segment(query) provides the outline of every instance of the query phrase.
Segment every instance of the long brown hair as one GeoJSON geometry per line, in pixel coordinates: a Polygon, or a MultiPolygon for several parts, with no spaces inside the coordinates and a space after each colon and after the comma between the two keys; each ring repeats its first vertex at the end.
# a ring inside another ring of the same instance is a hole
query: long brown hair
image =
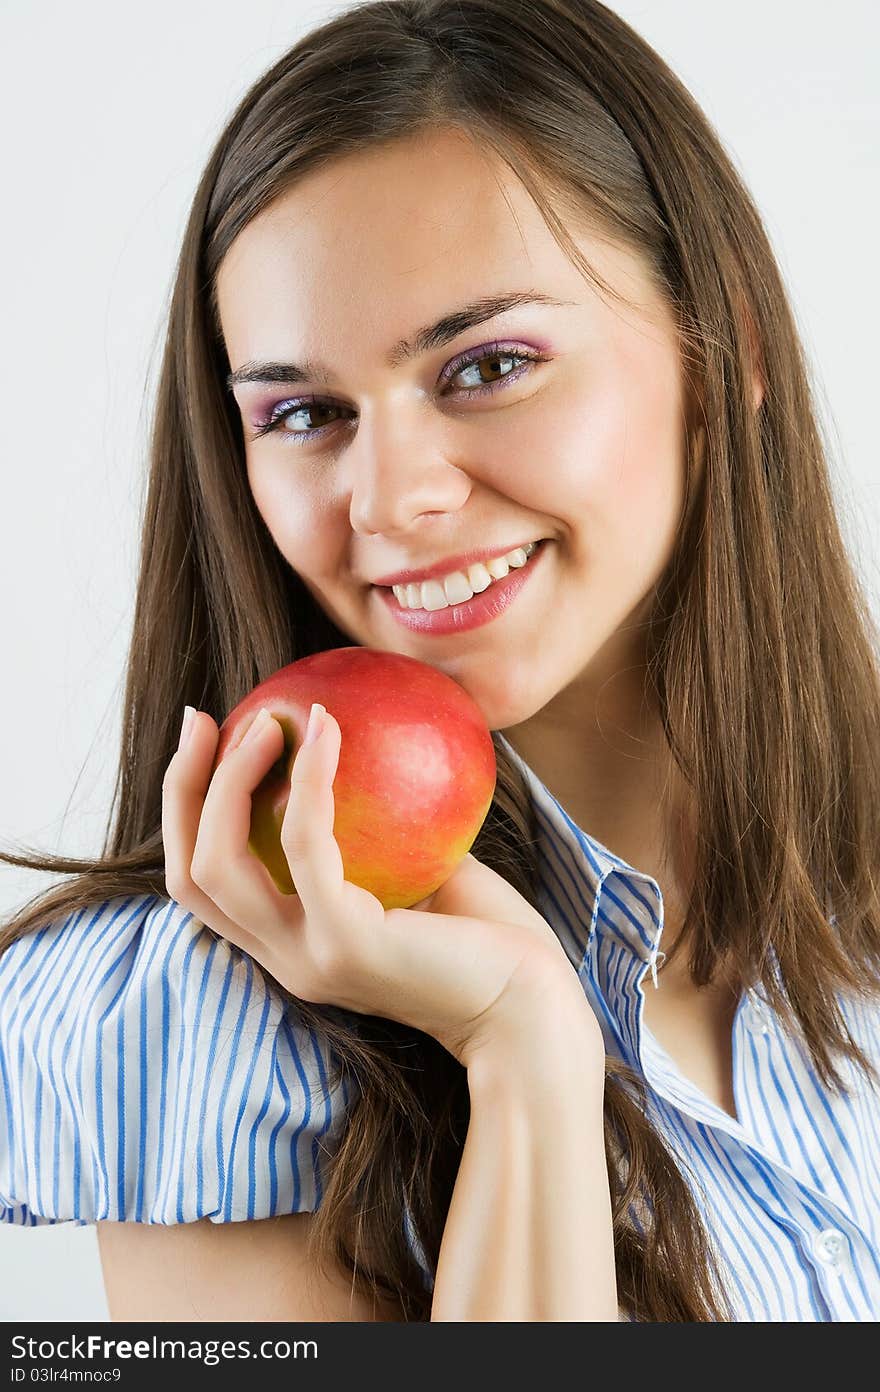
{"type": "MultiPolygon", "coordinates": [[[[871,1068],[849,1035],[836,995],[878,991],[880,799],[880,676],[876,638],[838,526],[806,367],[779,271],[751,198],[701,110],[659,56],[612,11],[593,0],[379,0],[352,5],[303,37],[252,86],[221,133],[198,185],[180,251],[156,402],[117,782],[102,856],[91,861],[29,853],[2,856],[7,863],[74,876],[26,904],[0,934],[0,947],[78,907],[132,893],[165,895],[160,788],[186,701],[220,719],[260,680],[297,657],[353,641],[334,627],[275,548],[247,489],[241,424],[225,386],[227,361],[214,296],[218,268],[238,233],[277,196],[314,168],[418,130],[455,125],[488,144],[531,192],[563,250],[595,280],[565,228],[565,212],[584,213],[642,255],[679,318],[683,362],[702,402],[706,468],[648,620],[647,684],[697,812],[695,886],[683,932],[694,982],[708,984],[723,966],[763,990],[788,1022],[801,1030],[821,1078],[837,1086],[836,1054],[871,1068]],[[765,397],[756,411],[751,384],[759,367],[765,397]]],[[[434,1040],[389,1020],[353,1018],[290,998],[291,1007],[328,1038],[352,1090],[351,1114],[312,1233],[316,1261],[341,1260],[360,1287],[398,1300],[405,1319],[429,1319],[431,1298],[404,1236],[404,1210],[433,1272],[468,1122],[466,1074],[434,1040]]],[[[622,1066],[608,1061],[604,1131],[612,1185],[620,1303],[638,1320],[720,1320],[732,1317],[691,1186],[645,1115],[642,1084],[622,1066]]],[[[525,790],[496,737],[499,788],[473,851],[536,903],[535,831],[525,790]]]]}

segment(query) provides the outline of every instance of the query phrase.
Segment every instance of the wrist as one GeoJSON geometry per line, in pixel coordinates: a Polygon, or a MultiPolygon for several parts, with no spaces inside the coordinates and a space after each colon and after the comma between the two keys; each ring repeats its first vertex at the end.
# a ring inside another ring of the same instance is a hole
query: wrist
{"type": "Polygon", "coordinates": [[[477,1086],[485,1077],[493,1086],[499,1078],[521,1077],[528,1083],[540,1077],[557,1076],[574,1071],[582,1078],[592,1076],[604,1087],[605,1046],[599,1023],[586,997],[579,979],[567,959],[544,958],[524,964],[480,1029],[472,1036],[461,1059],[468,1072],[469,1087],[477,1086]]]}

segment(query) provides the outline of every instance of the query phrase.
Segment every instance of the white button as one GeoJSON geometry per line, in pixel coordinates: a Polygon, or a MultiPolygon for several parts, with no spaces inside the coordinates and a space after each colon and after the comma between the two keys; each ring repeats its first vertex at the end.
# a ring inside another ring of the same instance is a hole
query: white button
{"type": "Polygon", "coordinates": [[[768,1008],[756,997],[750,996],[744,1012],[746,1026],[751,1033],[761,1035],[767,1035],[770,1031],[770,1020],[768,1008]]]}
{"type": "Polygon", "coordinates": [[[832,1228],[827,1228],[816,1235],[814,1239],[814,1250],[817,1257],[823,1264],[834,1270],[839,1270],[848,1262],[848,1243],[845,1234],[839,1230],[832,1228]]]}

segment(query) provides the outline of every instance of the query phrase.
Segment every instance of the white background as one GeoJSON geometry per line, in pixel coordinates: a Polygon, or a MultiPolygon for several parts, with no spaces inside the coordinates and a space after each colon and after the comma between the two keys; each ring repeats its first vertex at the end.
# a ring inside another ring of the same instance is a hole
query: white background
{"type": "MultiPolygon", "coordinates": [[[[5,216],[0,226],[3,320],[0,336],[3,459],[0,541],[3,680],[0,690],[0,839],[78,856],[99,851],[118,754],[121,696],[131,623],[146,434],[174,262],[192,194],[216,136],[247,87],[301,34],[343,6],[287,0],[212,0],[212,4],[157,0],[141,8],[100,0],[0,1],[0,98],[5,216]]],[[[872,0],[741,0],[725,7],[695,0],[634,0],[613,5],[671,64],[709,115],[755,196],[779,259],[819,390],[843,528],[875,614],[880,618],[880,484],[876,449],[878,288],[876,265],[879,6],[872,0]]],[[[0,1321],[107,1319],[93,1228],[64,1225],[29,1229],[0,1226],[0,1321]]],[[[6,915],[55,878],[1,868],[0,915],[6,915]]]]}

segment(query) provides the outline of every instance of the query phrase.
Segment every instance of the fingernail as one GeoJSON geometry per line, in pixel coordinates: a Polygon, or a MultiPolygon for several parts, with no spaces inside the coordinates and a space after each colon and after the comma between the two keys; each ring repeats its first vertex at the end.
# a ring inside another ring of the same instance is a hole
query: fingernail
{"type": "Polygon", "coordinates": [[[178,748],[183,749],[187,744],[191,735],[196,712],[192,706],[186,705],[183,719],[178,748]]]}
{"type": "Polygon", "coordinates": [[[267,708],[263,707],[255,718],[241,742],[242,745],[256,737],[263,731],[272,713],[267,708]]]}
{"type": "Polygon", "coordinates": [[[312,703],[304,741],[304,745],[309,745],[315,743],[323,731],[325,722],[324,718],[326,714],[325,708],[319,703],[312,703]]]}

